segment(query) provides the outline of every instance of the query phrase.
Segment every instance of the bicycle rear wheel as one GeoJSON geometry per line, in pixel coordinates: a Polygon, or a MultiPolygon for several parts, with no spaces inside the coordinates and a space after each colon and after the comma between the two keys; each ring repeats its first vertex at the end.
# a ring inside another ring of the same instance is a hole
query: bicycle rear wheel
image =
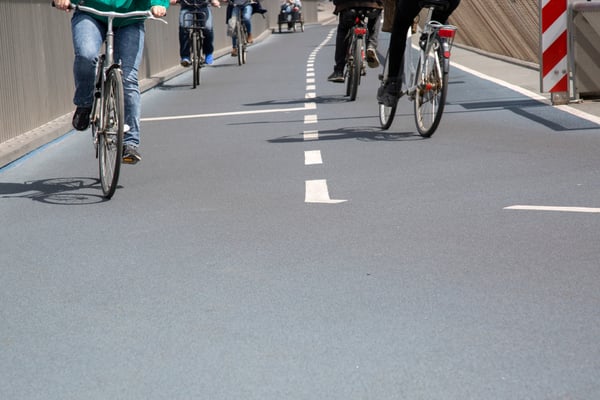
{"type": "MultiPolygon", "coordinates": [[[[394,119],[397,106],[397,102],[392,106],[388,106],[382,103],[378,103],[379,109],[379,116],[380,124],[383,131],[389,129],[394,119]]],[[[384,86],[387,81],[389,77],[389,49],[386,56],[386,60],[384,64],[384,68],[382,73],[380,76],[381,83],[379,91],[383,91],[384,86]]]]}
{"type": "Polygon", "coordinates": [[[357,37],[352,40],[351,45],[350,61],[348,65],[347,72],[348,76],[347,83],[347,88],[346,95],[350,97],[350,101],[354,101],[356,99],[358,87],[360,82],[360,76],[361,72],[362,60],[363,38],[357,37]]]}
{"type": "Polygon", "coordinates": [[[193,80],[193,87],[194,89],[199,85],[200,77],[199,75],[200,73],[200,42],[199,32],[194,31],[191,36],[191,40],[192,48],[191,46],[192,58],[193,80]]]}
{"type": "Polygon", "coordinates": [[[104,195],[108,200],[112,197],[117,187],[121,163],[123,148],[124,122],[124,97],[121,70],[113,68],[108,72],[105,84],[104,100],[102,105],[103,109],[104,123],[103,131],[98,133],[98,153],[100,182],[104,195]]]}
{"type": "Polygon", "coordinates": [[[426,59],[419,62],[417,70],[418,82],[414,102],[414,112],[417,129],[420,135],[424,137],[431,137],[436,130],[440,122],[444,109],[448,86],[448,73],[443,70],[443,57],[441,53],[441,43],[439,38],[435,37],[430,49],[425,55],[426,59]]]}

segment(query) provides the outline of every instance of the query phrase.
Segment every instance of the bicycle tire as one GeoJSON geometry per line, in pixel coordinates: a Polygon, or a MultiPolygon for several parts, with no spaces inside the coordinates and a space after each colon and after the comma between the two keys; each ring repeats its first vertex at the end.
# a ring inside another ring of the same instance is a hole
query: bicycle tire
{"type": "MultiPolygon", "coordinates": [[[[379,117],[380,123],[382,130],[386,130],[390,128],[394,119],[397,106],[397,102],[392,106],[388,106],[382,103],[378,103],[379,109],[379,117]]],[[[385,61],[382,74],[380,76],[381,83],[380,86],[379,91],[383,91],[383,88],[388,79],[389,69],[389,49],[385,61]]]]}
{"type": "Polygon", "coordinates": [[[123,151],[124,119],[124,96],[121,69],[113,68],[108,71],[105,83],[104,98],[102,103],[104,120],[102,132],[98,133],[98,146],[99,174],[101,186],[105,197],[109,199],[113,196],[117,187],[123,151]]]}
{"type": "Polygon", "coordinates": [[[363,45],[364,39],[361,37],[357,37],[354,43],[354,47],[352,49],[353,62],[353,66],[351,78],[349,81],[349,93],[350,101],[356,100],[358,89],[360,82],[362,66],[363,58],[363,51],[364,47],[363,45]]]}
{"type": "Polygon", "coordinates": [[[191,36],[191,45],[192,43],[191,49],[193,76],[193,88],[195,89],[199,84],[200,63],[200,59],[199,52],[200,51],[199,42],[200,41],[199,32],[194,31],[191,36]]]}
{"type": "Polygon", "coordinates": [[[422,137],[430,137],[433,135],[440,123],[444,109],[448,86],[448,73],[444,69],[444,61],[441,51],[442,47],[439,37],[434,37],[434,41],[429,50],[425,55],[426,59],[423,63],[420,59],[417,69],[417,75],[419,79],[414,101],[414,113],[416,126],[419,133],[422,137]],[[424,73],[420,70],[424,67],[424,73]]]}
{"type": "Polygon", "coordinates": [[[243,63],[242,55],[243,49],[243,43],[244,39],[242,35],[242,28],[241,26],[242,22],[238,19],[236,26],[236,36],[237,40],[236,41],[238,64],[240,67],[243,63]]]}
{"type": "Polygon", "coordinates": [[[242,50],[241,54],[242,58],[242,64],[245,64],[247,61],[247,56],[248,38],[248,34],[245,26],[243,24],[242,27],[242,39],[243,37],[242,44],[242,50]]]}

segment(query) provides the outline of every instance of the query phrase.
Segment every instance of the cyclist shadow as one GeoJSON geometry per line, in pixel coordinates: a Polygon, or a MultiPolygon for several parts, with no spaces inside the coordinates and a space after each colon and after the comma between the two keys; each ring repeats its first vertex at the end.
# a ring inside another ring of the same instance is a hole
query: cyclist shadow
{"type": "Polygon", "coordinates": [[[348,97],[343,95],[333,95],[329,96],[318,96],[311,98],[294,99],[280,100],[273,100],[250,103],[244,104],[247,106],[269,106],[286,105],[303,104],[307,103],[326,104],[343,103],[348,102],[348,97]]]}
{"type": "MultiPolygon", "coordinates": [[[[384,131],[377,127],[348,127],[329,130],[318,130],[318,138],[313,140],[323,141],[334,140],[357,140],[367,142],[372,142],[387,141],[391,142],[410,141],[425,140],[426,138],[421,137],[417,132],[396,132],[384,131]]],[[[293,143],[306,141],[303,133],[292,136],[286,136],[269,140],[269,143],[293,143]]]]}
{"type": "Polygon", "coordinates": [[[0,198],[23,198],[48,204],[67,205],[84,205],[95,204],[107,201],[101,194],[93,193],[87,193],[87,189],[92,189],[97,192],[101,192],[99,179],[95,178],[79,177],[73,177],[69,178],[53,178],[15,183],[10,182],[0,183],[0,198]]]}

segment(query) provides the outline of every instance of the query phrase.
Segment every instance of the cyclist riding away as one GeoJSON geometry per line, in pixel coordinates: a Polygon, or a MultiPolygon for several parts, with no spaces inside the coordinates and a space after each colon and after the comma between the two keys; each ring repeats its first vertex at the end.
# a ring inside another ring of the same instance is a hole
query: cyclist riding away
{"type": "MultiPolygon", "coordinates": [[[[389,48],[389,77],[384,86],[378,89],[377,100],[381,103],[389,107],[394,106],[398,100],[400,89],[402,84],[401,67],[403,63],[403,59],[406,46],[406,41],[408,30],[412,25],[414,20],[422,9],[419,5],[417,0],[397,0],[395,5],[396,9],[390,41],[389,48]]],[[[445,23],[454,10],[458,7],[460,0],[448,0],[449,8],[443,11],[437,10],[433,14],[432,19],[441,23],[445,23]]]]}
{"type": "MultiPolygon", "coordinates": [[[[115,31],[115,59],[120,60],[123,74],[125,122],[129,128],[125,134],[124,140],[123,163],[134,164],[141,160],[141,156],[138,150],[140,139],[141,96],[138,79],[138,71],[142,56],[145,32],[143,19],[120,19],[114,21],[115,31]]],[[[87,129],[89,125],[94,90],[96,66],[103,41],[107,28],[106,19],[76,10],[71,20],[73,45],[75,56],[73,69],[75,85],[74,103],[76,107],[72,122],[74,128],[81,131],[87,129]]],[[[84,5],[104,11],[125,12],[150,10],[155,17],[164,17],[169,4],[169,0],[86,0],[84,5]]],[[[72,0],[54,0],[54,4],[59,9],[68,11],[72,0]]]]}
{"type": "Polygon", "coordinates": [[[332,82],[344,83],[344,69],[346,62],[346,55],[350,37],[348,34],[349,30],[354,26],[354,22],[355,15],[351,10],[355,8],[370,8],[375,10],[369,15],[367,27],[368,28],[366,58],[368,66],[376,69],[379,65],[379,61],[377,56],[378,36],[381,25],[381,19],[380,15],[383,8],[383,0],[333,0],[335,6],[334,13],[339,16],[336,39],[335,60],[334,71],[327,79],[332,82]]]}
{"type": "Polygon", "coordinates": [[[213,20],[212,13],[210,9],[209,4],[215,7],[220,7],[220,0],[170,0],[170,5],[180,3],[181,7],[179,15],[179,37],[181,65],[188,68],[191,64],[190,55],[190,45],[189,34],[186,28],[192,24],[193,20],[191,12],[203,12],[205,16],[203,31],[204,37],[202,44],[202,51],[205,56],[204,62],[210,66],[213,62],[214,41],[213,20]]]}

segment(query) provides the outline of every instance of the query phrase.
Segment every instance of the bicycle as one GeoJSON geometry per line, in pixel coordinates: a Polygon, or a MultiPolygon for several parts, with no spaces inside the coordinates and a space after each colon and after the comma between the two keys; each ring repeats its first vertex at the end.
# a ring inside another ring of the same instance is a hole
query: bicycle
{"type": "Polygon", "coordinates": [[[100,16],[107,17],[107,29],[104,44],[104,51],[99,57],[96,67],[94,93],[90,120],[96,157],[99,161],[99,177],[104,196],[107,200],[113,196],[117,187],[123,153],[123,144],[124,134],[129,128],[124,122],[124,92],[122,78],[122,72],[120,63],[114,60],[114,43],[113,20],[117,18],[124,18],[139,17],[157,20],[167,23],[167,21],[154,17],[150,11],[136,11],[124,13],[106,12],[82,5],[70,4],[69,8],[94,14],[100,16]]]}
{"type": "MultiPolygon", "coordinates": [[[[432,20],[432,15],[435,9],[448,7],[449,3],[444,0],[420,0],[419,5],[428,11],[425,19],[419,40],[419,58],[415,65],[412,60],[412,43],[411,34],[408,35],[404,58],[404,70],[402,80],[403,84],[399,89],[398,98],[407,95],[410,101],[414,101],[414,114],[417,130],[422,137],[431,137],[440,123],[444,108],[447,95],[451,50],[457,28],[452,25],[447,25],[432,20]]],[[[391,106],[379,103],[379,118],[382,129],[386,130],[391,126],[396,112],[397,102],[391,106]]],[[[381,81],[380,91],[388,80],[389,56],[389,49],[384,66],[383,73],[378,76],[381,81]]]]}
{"type": "Polygon", "coordinates": [[[229,29],[236,44],[235,47],[237,53],[238,63],[239,66],[245,64],[247,60],[248,34],[246,27],[242,20],[243,10],[248,4],[252,4],[252,0],[230,0],[230,3],[233,8],[232,10],[232,14],[228,22],[229,29]]]}
{"type": "Polygon", "coordinates": [[[350,96],[350,101],[354,101],[357,96],[358,87],[360,83],[361,76],[366,73],[365,66],[365,43],[367,39],[368,31],[367,24],[364,19],[371,18],[379,18],[379,10],[368,8],[355,8],[348,11],[353,14],[354,22],[353,27],[348,31],[349,39],[346,57],[345,79],[346,81],[346,96],[350,96]]]}
{"type": "MultiPolygon", "coordinates": [[[[204,38],[204,29],[207,19],[207,15],[205,11],[199,10],[190,10],[185,14],[183,24],[188,33],[190,42],[190,56],[192,64],[193,76],[193,88],[195,89],[200,83],[200,70],[205,64],[205,60],[202,53],[204,38]]],[[[205,5],[209,6],[209,2],[207,0],[205,5]]]]}

